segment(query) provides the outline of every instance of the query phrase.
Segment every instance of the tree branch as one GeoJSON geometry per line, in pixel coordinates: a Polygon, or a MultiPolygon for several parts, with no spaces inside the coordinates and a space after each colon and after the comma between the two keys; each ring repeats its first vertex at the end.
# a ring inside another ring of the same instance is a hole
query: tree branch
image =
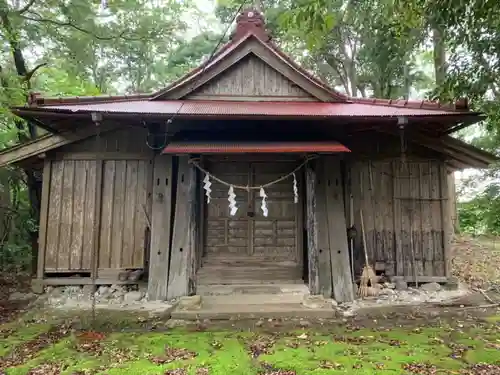
{"type": "Polygon", "coordinates": [[[30,0],[25,6],[15,12],[18,13],[20,15],[24,13],[29,10],[32,5],[34,5],[34,4],[36,0],[30,0]]]}
{"type": "Polygon", "coordinates": [[[72,28],[78,31],[91,36],[96,39],[105,41],[119,39],[119,38],[131,41],[138,41],[143,39],[141,38],[131,38],[125,37],[127,30],[124,30],[120,33],[115,36],[101,36],[94,33],[93,32],[75,24],[69,21],[64,22],[51,19],[44,18],[40,15],[36,13],[31,11],[30,13],[36,17],[33,17],[22,15],[20,17],[28,21],[46,23],[58,26],[72,28]]]}
{"type": "Polygon", "coordinates": [[[25,81],[28,82],[29,82],[36,71],[42,67],[47,65],[47,63],[40,63],[31,70],[32,71],[27,72],[24,78],[25,81]]]}

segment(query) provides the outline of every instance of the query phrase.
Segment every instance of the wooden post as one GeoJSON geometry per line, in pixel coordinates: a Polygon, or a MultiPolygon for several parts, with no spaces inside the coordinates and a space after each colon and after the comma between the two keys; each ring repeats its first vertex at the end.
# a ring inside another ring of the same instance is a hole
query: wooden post
{"type": "Polygon", "coordinates": [[[184,296],[194,292],[195,287],[196,259],[195,253],[196,241],[196,224],[194,208],[196,197],[196,172],[193,166],[189,164],[189,156],[180,156],[179,159],[174,221],[173,227],[171,257],[168,282],[167,298],[170,299],[177,297],[184,296]]]}
{"type": "Polygon", "coordinates": [[[151,300],[167,300],[167,295],[170,254],[171,215],[172,209],[172,161],[173,157],[169,155],[157,155],[154,160],[153,173],[153,191],[152,204],[151,227],[151,243],[149,269],[148,290],[148,298],[151,300]]]}
{"type": "Polygon", "coordinates": [[[307,224],[308,262],[309,288],[311,294],[319,294],[319,277],[318,272],[319,254],[319,250],[317,246],[318,238],[317,228],[318,226],[316,214],[316,174],[310,161],[306,168],[306,198],[307,224]]]}
{"type": "Polygon", "coordinates": [[[314,212],[316,227],[315,227],[318,252],[318,271],[319,293],[328,298],[332,298],[332,278],[330,252],[330,247],[328,235],[328,221],[327,210],[326,185],[327,181],[326,176],[328,167],[323,158],[316,159],[315,166],[316,177],[315,196],[316,203],[314,212]]]}
{"type": "Polygon", "coordinates": [[[400,170],[400,165],[396,165],[402,161],[394,160],[392,163],[392,177],[393,187],[392,191],[393,207],[393,216],[394,234],[396,266],[396,276],[404,276],[404,256],[402,248],[402,228],[401,207],[400,200],[396,198],[401,195],[401,184],[399,172],[400,170]]]}
{"type": "Polygon", "coordinates": [[[99,159],[95,161],[96,165],[96,175],[94,216],[93,237],[92,265],[92,279],[95,280],[98,276],[98,271],[99,259],[101,223],[102,201],[103,179],[103,167],[104,161],[99,159]]]}
{"type": "Polygon", "coordinates": [[[326,233],[329,250],[329,256],[331,268],[331,281],[333,288],[333,296],[337,302],[346,302],[354,300],[354,292],[350,267],[345,208],[343,198],[343,194],[341,170],[340,162],[339,158],[332,156],[327,156],[324,162],[325,166],[324,171],[323,191],[325,189],[326,203],[321,205],[326,208],[326,220],[327,228],[326,233]]]}
{"type": "Polygon", "coordinates": [[[50,159],[46,158],[44,162],[43,174],[42,179],[42,189],[41,206],[40,215],[39,238],[38,240],[39,244],[38,249],[37,272],[37,278],[42,280],[44,272],[45,256],[45,251],[47,235],[48,212],[49,202],[50,189],[51,175],[51,170],[52,162],[50,159]]]}
{"type": "Polygon", "coordinates": [[[451,217],[451,213],[449,209],[450,208],[448,200],[447,200],[449,192],[448,185],[448,178],[444,162],[439,163],[439,191],[441,214],[441,221],[443,241],[444,270],[445,277],[449,278],[451,275],[451,223],[450,225],[451,217]]]}

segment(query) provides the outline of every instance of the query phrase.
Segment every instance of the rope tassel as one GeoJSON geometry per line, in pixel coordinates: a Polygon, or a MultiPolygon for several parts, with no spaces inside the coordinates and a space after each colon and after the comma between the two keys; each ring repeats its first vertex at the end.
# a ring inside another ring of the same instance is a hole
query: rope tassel
{"type": "Polygon", "coordinates": [[[264,189],[264,188],[261,187],[260,190],[259,195],[262,199],[261,203],[261,207],[264,217],[268,217],[267,196],[264,189]]]}
{"type": "Polygon", "coordinates": [[[204,186],[203,187],[206,193],[205,193],[208,205],[210,203],[211,199],[211,191],[212,193],[211,187],[212,183],[210,181],[210,176],[207,172],[203,181],[204,182],[204,186]]]}
{"type": "Polygon", "coordinates": [[[297,174],[293,173],[293,187],[294,199],[294,203],[297,204],[299,199],[298,194],[298,187],[297,182],[296,175],[297,174]]]}
{"type": "Polygon", "coordinates": [[[234,193],[234,189],[233,185],[230,185],[228,193],[228,198],[230,211],[230,215],[233,216],[235,215],[238,209],[238,208],[236,204],[236,194],[234,193]]]}

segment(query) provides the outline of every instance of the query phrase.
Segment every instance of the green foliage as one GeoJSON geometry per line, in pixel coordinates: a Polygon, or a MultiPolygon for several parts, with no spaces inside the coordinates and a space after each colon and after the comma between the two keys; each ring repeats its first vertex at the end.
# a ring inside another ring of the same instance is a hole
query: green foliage
{"type": "Polygon", "coordinates": [[[500,235],[500,186],[497,184],[489,184],[485,190],[485,191],[475,197],[471,200],[466,202],[462,202],[458,204],[458,212],[460,223],[460,228],[463,232],[478,235],[487,234],[500,235]]]}

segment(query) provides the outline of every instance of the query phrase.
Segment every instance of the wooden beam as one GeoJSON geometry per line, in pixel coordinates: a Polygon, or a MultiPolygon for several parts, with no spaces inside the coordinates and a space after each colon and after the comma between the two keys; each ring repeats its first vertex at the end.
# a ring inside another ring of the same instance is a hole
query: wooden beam
{"type": "Polygon", "coordinates": [[[37,273],[37,278],[42,279],[43,277],[45,260],[45,251],[47,235],[48,212],[49,202],[50,189],[51,173],[52,161],[49,159],[45,159],[43,171],[42,182],[42,194],[41,198],[40,221],[38,237],[38,250],[37,273]]]}
{"type": "Polygon", "coordinates": [[[195,289],[195,265],[196,229],[194,209],[196,194],[196,172],[193,166],[189,164],[189,156],[179,156],[177,179],[175,210],[172,239],[171,257],[168,282],[167,298],[170,299],[187,295],[195,289]]]}
{"type": "Polygon", "coordinates": [[[148,290],[148,296],[149,300],[166,300],[167,298],[170,252],[171,217],[172,207],[173,157],[169,155],[157,155],[154,160],[153,173],[153,187],[151,229],[151,245],[149,267],[148,290]]]}
{"type": "Polygon", "coordinates": [[[348,302],[354,300],[354,292],[350,268],[349,253],[347,234],[346,216],[343,195],[343,190],[340,159],[334,156],[326,156],[324,162],[325,165],[323,187],[326,192],[326,218],[329,253],[333,291],[333,296],[337,302],[348,302]]]}
{"type": "Polygon", "coordinates": [[[58,160],[98,160],[96,159],[105,160],[150,160],[154,155],[152,151],[150,152],[141,153],[119,152],[56,152],[53,157],[58,160]]]}
{"type": "Polygon", "coordinates": [[[310,292],[311,294],[316,295],[320,293],[319,280],[319,275],[318,271],[319,263],[318,234],[317,227],[318,229],[318,224],[316,214],[316,173],[311,162],[310,161],[306,167],[306,205],[307,221],[306,225],[307,229],[307,237],[308,249],[307,253],[308,257],[308,280],[310,292]]]}
{"type": "MultiPolygon", "coordinates": [[[[27,159],[54,149],[95,135],[95,127],[90,126],[75,130],[75,131],[56,134],[48,134],[37,139],[8,148],[0,152],[0,167],[19,162],[25,159],[27,159]]],[[[103,126],[101,134],[115,129],[119,127],[119,125],[114,124],[109,126],[103,126]]]]}

